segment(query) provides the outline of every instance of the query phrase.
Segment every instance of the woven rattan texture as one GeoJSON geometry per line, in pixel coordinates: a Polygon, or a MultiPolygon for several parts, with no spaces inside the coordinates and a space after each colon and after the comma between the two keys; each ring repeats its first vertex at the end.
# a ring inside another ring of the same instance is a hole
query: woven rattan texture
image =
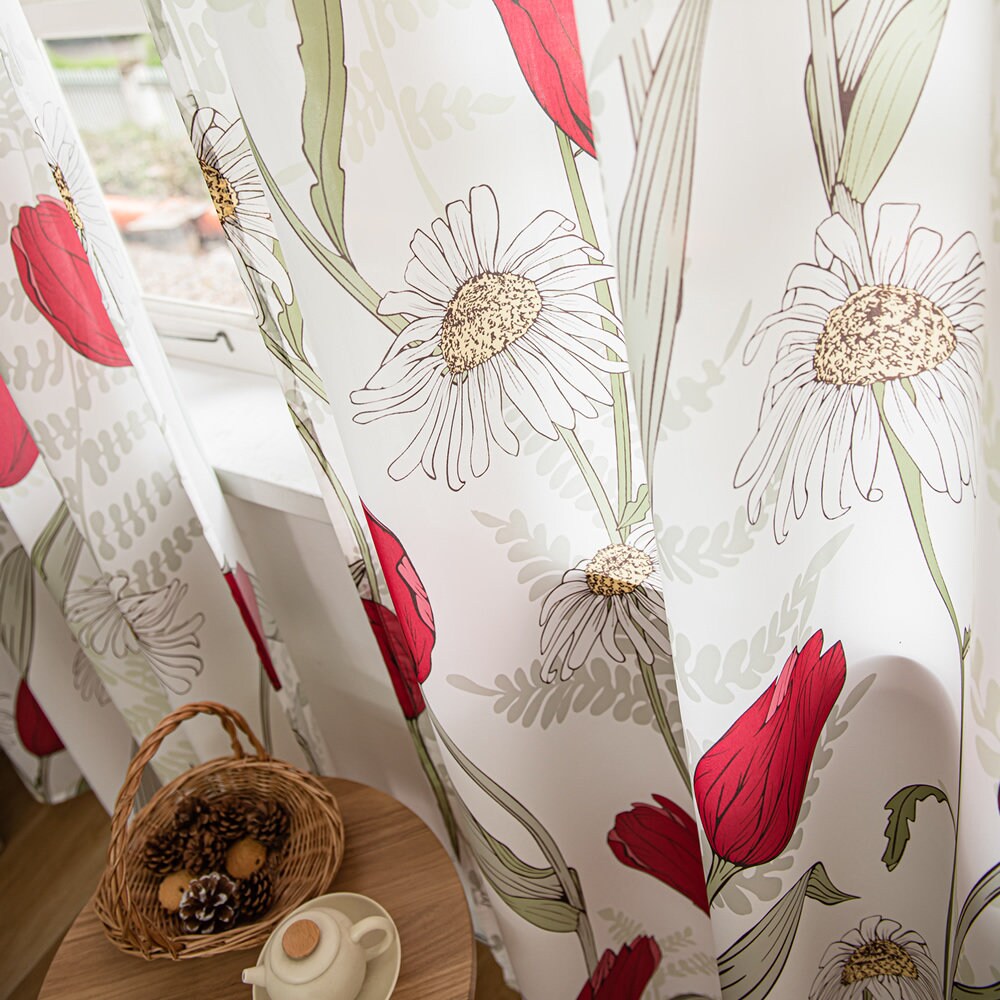
{"type": "Polygon", "coordinates": [[[122,951],[151,959],[161,958],[182,959],[249,948],[262,943],[281,919],[304,901],[325,892],[343,861],[344,827],[336,800],[316,778],[286,763],[271,759],[240,714],[217,703],[203,702],[186,705],[165,717],[143,742],[130,765],[115,807],[107,865],[95,895],[95,909],[109,939],[122,951]],[[161,878],[146,869],[142,861],[143,846],[150,837],[170,829],[180,795],[196,795],[210,802],[232,794],[280,803],[290,815],[290,833],[286,845],[273,857],[273,902],[267,913],[257,922],[238,925],[227,932],[208,935],[184,935],[174,917],[161,907],[156,896],[161,878]],[[129,822],[144,768],[151,761],[163,740],[186,720],[200,714],[217,715],[230,738],[234,756],[213,760],[191,769],[159,790],[142,810],[129,822]],[[243,734],[255,753],[251,756],[244,751],[237,731],[243,734]]]}

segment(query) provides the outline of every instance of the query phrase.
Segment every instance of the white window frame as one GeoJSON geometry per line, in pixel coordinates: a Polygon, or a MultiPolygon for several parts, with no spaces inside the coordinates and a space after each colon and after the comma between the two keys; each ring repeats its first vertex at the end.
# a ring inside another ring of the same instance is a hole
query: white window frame
{"type": "MultiPolygon", "coordinates": [[[[143,294],[143,301],[168,356],[231,369],[273,376],[273,367],[248,303],[246,311],[203,304],[194,301],[143,294]]],[[[21,0],[23,9],[35,36],[39,41],[121,35],[148,34],[150,30],[140,0],[21,0]]]]}

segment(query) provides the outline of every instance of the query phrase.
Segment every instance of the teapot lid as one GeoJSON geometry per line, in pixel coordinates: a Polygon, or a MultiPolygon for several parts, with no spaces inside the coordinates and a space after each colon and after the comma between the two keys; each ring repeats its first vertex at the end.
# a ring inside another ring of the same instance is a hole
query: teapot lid
{"type": "Polygon", "coordinates": [[[281,980],[291,985],[299,985],[310,982],[322,975],[337,957],[340,950],[342,931],[336,920],[322,910],[311,910],[291,917],[277,929],[266,959],[273,973],[281,980]]]}
{"type": "Polygon", "coordinates": [[[321,939],[321,931],[313,920],[304,917],[293,922],[285,929],[281,939],[281,946],[286,955],[293,960],[300,960],[306,958],[314,952],[321,939]]]}

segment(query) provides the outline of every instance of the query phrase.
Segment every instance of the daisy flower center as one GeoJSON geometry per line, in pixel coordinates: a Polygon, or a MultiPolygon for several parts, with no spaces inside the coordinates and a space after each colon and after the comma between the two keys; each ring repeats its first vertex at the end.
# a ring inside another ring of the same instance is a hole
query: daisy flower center
{"type": "Polygon", "coordinates": [[[50,169],[60,196],[79,235],[83,238],[84,228],[83,222],[64,176],[63,172],[58,164],[51,164],[50,169]]]}
{"type": "Polygon", "coordinates": [[[842,985],[849,985],[879,976],[891,976],[896,978],[917,979],[919,975],[917,967],[905,949],[895,942],[887,940],[876,940],[863,944],[855,949],[844,965],[841,973],[840,980],[842,985]]]}
{"type": "Polygon", "coordinates": [[[917,292],[900,286],[883,285],[863,286],[830,312],[815,349],[814,366],[817,380],[834,385],[864,385],[912,376],[935,368],[951,355],[957,344],[954,324],[934,302],[917,292]]]}
{"type": "Polygon", "coordinates": [[[652,575],[654,568],[651,558],[638,548],[622,543],[616,543],[600,549],[585,567],[586,583],[592,592],[603,597],[628,595],[652,575]]]}
{"type": "Polygon", "coordinates": [[[462,284],[447,306],[441,327],[440,346],[445,361],[452,374],[459,374],[479,366],[499,353],[529,330],[541,311],[542,299],[534,282],[520,275],[509,273],[483,273],[472,277],[462,284]]]}
{"type": "Polygon", "coordinates": [[[206,182],[211,198],[221,224],[235,215],[239,201],[236,190],[226,177],[216,168],[204,162],[199,163],[206,182]]]}

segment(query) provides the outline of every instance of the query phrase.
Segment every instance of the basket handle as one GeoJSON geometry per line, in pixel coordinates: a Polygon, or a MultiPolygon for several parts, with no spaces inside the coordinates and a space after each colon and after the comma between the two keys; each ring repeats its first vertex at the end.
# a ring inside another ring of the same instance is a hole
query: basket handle
{"type": "Polygon", "coordinates": [[[184,722],[200,714],[217,716],[230,739],[234,757],[243,760],[247,755],[240,741],[238,731],[244,735],[260,761],[270,759],[265,748],[240,713],[219,703],[206,701],[187,704],[168,714],[148,733],[129,765],[122,787],[117,798],[111,825],[111,835],[108,853],[108,870],[120,890],[125,890],[124,867],[127,843],[127,825],[145,768],[154,757],[164,740],[184,722]]]}

